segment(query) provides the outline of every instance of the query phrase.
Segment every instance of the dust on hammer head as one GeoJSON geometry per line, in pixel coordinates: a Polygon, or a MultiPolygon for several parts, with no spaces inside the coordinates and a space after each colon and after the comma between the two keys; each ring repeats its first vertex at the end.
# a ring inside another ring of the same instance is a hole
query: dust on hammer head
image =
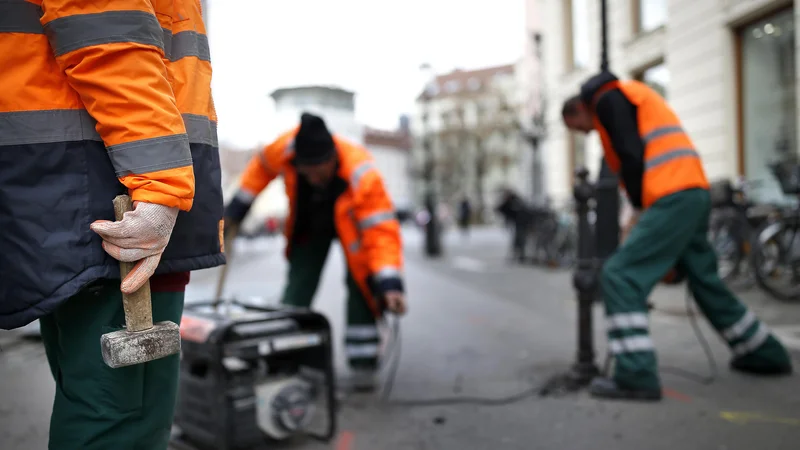
{"type": "Polygon", "coordinates": [[[172,322],[166,321],[155,324],[151,329],[136,332],[124,330],[108,333],[101,336],[101,351],[104,362],[111,368],[116,368],[145,363],[174,354],[179,353],[181,348],[179,326],[172,322]]]}
{"type": "MultiPolygon", "coordinates": [[[[154,325],[152,321],[152,308],[149,281],[132,294],[122,294],[126,325],[125,329],[108,333],[101,336],[101,353],[105,363],[112,368],[116,368],[139,364],[162,358],[180,352],[181,341],[179,325],[168,321],[158,323],[154,325]]],[[[133,209],[131,197],[121,194],[114,199],[114,205],[116,220],[122,220],[125,212],[133,209]]],[[[136,263],[126,262],[120,262],[121,279],[124,279],[133,268],[136,263]]]]}

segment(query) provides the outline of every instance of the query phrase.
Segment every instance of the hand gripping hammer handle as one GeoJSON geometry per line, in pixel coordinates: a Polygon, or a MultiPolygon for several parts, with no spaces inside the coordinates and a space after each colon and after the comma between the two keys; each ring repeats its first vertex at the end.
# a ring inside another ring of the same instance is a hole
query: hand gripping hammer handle
{"type": "MultiPolygon", "coordinates": [[[[147,330],[153,328],[152,310],[150,284],[148,279],[137,291],[131,294],[122,293],[123,304],[126,323],[126,328],[128,332],[137,332],[147,330]]],[[[115,213],[115,217],[117,221],[123,220],[124,213],[133,210],[133,203],[131,197],[127,195],[118,195],[113,201],[115,213]]],[[[121,281],[125,278],[134,267],[136,263],[120,261],[120,269],[121,281]]]]}

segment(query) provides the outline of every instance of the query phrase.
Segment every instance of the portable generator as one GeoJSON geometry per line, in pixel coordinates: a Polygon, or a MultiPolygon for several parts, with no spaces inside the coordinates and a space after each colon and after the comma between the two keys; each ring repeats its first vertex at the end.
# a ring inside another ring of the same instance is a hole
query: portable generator
{"type": "Polygon", "coordinates": [[[181,449],[206,450],[222,450],[270,448],[272,443],[303,435],[326,441],[334,437],[336,430],[336,409],[335,386],[330,324],[324,316],[307,309],[262,307],[235,301],[223,304],[209,303],[187,305],[180,327],[182,342],[179,395],[174,422],[173,447],[181,449]]]}

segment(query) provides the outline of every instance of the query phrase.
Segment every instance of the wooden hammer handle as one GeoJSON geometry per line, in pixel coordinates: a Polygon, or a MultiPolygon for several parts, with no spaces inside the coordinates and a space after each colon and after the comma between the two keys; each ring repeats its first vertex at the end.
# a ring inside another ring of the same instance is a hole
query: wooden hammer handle
{"type": "MultiPolygon", "coordinates": [[[[137,332],[153,328],[151,296],[149,279],[138,290],[131,294],[122,293],[123,304],[125,315],[127,332],[137,332]]],[[[116,221],[122,221],[125,212],[133,210],[133,203],[131,198],[127,195],[119,195],[113,199],[116,221]]],[[[136,263],[120,261],[120,268],[121,280],[125,278],[134,267],[136,263]]]]}

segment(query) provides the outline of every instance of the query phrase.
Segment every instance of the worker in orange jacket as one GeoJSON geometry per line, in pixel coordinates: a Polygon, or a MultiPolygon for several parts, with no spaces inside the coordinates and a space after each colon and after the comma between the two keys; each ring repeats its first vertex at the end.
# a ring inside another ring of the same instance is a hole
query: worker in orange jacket
{"type": "Polygon", "coordinates": [[[94,2],[79,0],[15,0],[0,3],[0,140],[0,306],[0,329],[14,329],[38,319],[49,365],[55,380],[55,397],[50,425],[49,448],[54,450],[167,449],[177,392],[179,355],[175,355],[144,364],[114,369],[103,364],[100,336],[125,325],[121,291],[131,293],[150,280],[154,321],[180,321],[190,271],[224,264],[220,237],[223,211],[215,114],[210,92],[211,70],[208,46],[198,1],[190,0],[121,0],[94,2]],[[112,200],[119,194],[129,194],[135,202],[134,210],[116,223],[112,200]],[[141,261],[122,282],[118,261],[141,261]]]}
{"type": "Polygon", "coordinates": [[[348,308],[345,351],[353,372],[353,388],[367,390],[374,389],[379,358],[379,335],[376,323],[384,308],[401,315],[406,311],[402,273],[403,260],[400,227],[390,197],[368,151],[362,147],[330,133],[321,117],[304,113],[299,126],[283,134],[253,157],[244,172],[238,192],[226,208],[225,221],[232,225],[242,221],[256,197],[277,177],[283,176],[291,210],[284,229],[287,240],[286,254],[289,261],[288,281],[281,300],[284,304],[303,307],[311,305],[332,240],[340,241],[347,263],[348,308]]]}
{"type": "Polygon", "coordinates": [[[718,276],[716,255],[707,238],[710,209],[709,187],[699,155],[677,116],[660,95],[640,81],[619,81],[612,73],[604,72],[587,81],[582,87],[580,94],[566,101],[562,113],[565,124],[570,130],[587,133],[595,129],[601,138],[606,163],[618,175],[636,212],[623,230],[623,244],[604,265],[601,274],[601,288],[606,310],[609,351],[615,358],[613,378],[596,378],[590,387],[591,393],[597,397],[648,400],[658,400],[662,396],[654,345],[648,334],[647,298],[655,285],[667,275],[677,273],[686,276],[689,287],[700,309],[729,345],[734,355],[731,364],[732,369],[755,374],[784,374],[793,371],[786,349],[753,314],[735,297],[718,276]]]}

